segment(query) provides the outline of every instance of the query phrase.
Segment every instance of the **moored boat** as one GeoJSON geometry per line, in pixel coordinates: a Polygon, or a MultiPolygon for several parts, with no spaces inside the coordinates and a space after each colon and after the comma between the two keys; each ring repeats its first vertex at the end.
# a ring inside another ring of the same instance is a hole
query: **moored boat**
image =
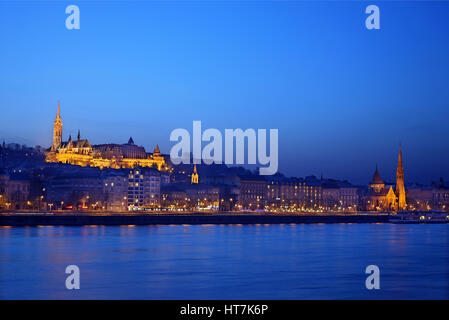
{"type": "Polygon", "coordinates": [[[445,223],[449,223],[449,212],[443,212],[439,211],[437,212],[433,211],[425,212],[418,212],[412,211],[414,212],[400,212],[396,214],[388,216],[391,223],[445,223]]]}

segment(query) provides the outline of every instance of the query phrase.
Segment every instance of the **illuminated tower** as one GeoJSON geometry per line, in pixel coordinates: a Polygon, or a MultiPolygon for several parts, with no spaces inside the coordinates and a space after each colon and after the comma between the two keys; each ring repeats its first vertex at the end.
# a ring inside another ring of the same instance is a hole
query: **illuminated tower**
{"type": "Polygon", "coordinates": [[[398,164],[396,176],[397,176],[396,184],[396,188],[395,192],[398,197],[398,210],[405,210],[406,208],[406,196],[404,182],[404,177],[402,161],[402,155],[401,148],[400,146],[399,151],[398,164]]]}
{"type": "Polygon", "coordinates": [[[52,151],[56,151],[59,146],[61,145],[62,139],[62,121],[60,115],[60,104],[58,100],[57,114],[54,123],[53,134],[52,151]]]}
{"type": "Polygon", "coordinates": [[[369,188],[373,190],[373,191],[380,194],[385,187],[385,185],[383,181],[380,176],[378,169],[378,167],[376,164],[376,169],[372,180],[369,185],[369,188]]]}
{"type": "Polygon", "coordinates": [[[196,163],[194,166],[194,171],[191,176],[191,183],[194,184],[198,184],[199,182],[199,176],[197,172],[196,163]]]}
{"type": "Polygon", "coordinates": [[[160,156],[160,150],[158,144],[157,145],[153,152],[153,155],[158,156],[160,156]]]}

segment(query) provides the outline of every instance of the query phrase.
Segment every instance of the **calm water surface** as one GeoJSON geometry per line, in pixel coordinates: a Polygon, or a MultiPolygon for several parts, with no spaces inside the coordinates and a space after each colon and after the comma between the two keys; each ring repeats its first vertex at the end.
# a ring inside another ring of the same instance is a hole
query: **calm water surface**
{"type": "Polygon", "coordinates": [[[449,299],[449,225],[340,224],[292,225],[233,225],[121,226],[0,228],[0,299],[431,299],[449,299]],[[79,266],[81,273],[81,290],[65,290],[65,267],[72,264],[79,266]],[[365,267],[372,264],[378,265],[381,273],[381,290],[367,290],[365,286],[365,267]]]}

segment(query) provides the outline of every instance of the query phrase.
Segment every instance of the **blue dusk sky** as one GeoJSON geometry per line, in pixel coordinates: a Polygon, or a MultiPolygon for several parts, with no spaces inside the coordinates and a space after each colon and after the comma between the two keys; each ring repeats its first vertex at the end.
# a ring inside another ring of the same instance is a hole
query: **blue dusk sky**
{"type": "Polygon", "coordinates": [[[0,1],[0,140],[50,147],[57,100],[61,101],[64,140],[78,132],[93,143],[125,143],[131,135],[135,142],[151,151],[158,142],[163,153],[168,153],[173,143],[169,141],[170,132],[178,127],[192,131],[192,120],[201,120],[204,128],[279,129],[279,170],[289,176],[321,175],[366,184],[371,178],[377,162],[383,180],[394,181],[399,143],[403,146],[405,181],[427,183],[442,176],[449,180],[449,2],[360,1],[182,1],[90,2],[86,1],[10,2],[0,1]],[[380,30],[366,30],[365,25],[365,9],[368,4],[377,4],[380,9],[380,30]],[[65,7],[74,3],[80,7],[80,30],[67,30],[65,7]]]}

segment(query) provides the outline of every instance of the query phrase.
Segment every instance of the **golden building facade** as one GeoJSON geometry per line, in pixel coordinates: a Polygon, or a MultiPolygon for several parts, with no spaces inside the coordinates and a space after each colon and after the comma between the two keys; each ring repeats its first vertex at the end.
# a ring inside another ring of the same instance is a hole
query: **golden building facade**
{"type": "Polygon", "coordinates": [[[386,187],[379,174],[377,165],[373,178],[368,187],[368,193],[365,197],[365,206],[366,210],[381,211],[401,211],[407,209],[405,185],[404,184],[404,177],[401,147],[399,148],[398,165],[396,175],[396,179],[395,190],[392,186],[386,187]]]}
{"type": "Polygon", "coordinates": [[[60,114],[60,106],[58,101],[57,115],[54,122],[53,131],[53,139],[51,148],[47,150],[46,157],[46,162],[51,162],[75,165],[117,169],[121,168],[152,167],[156,168],[160,171],[168,171],[169,167],[166,162],[164,157],[160,152],[158,144],[152,153],[147,153],[143,147],[135,145],[132,138],[125,144],[113,144],[91,145],[87,139],[81,139],[79,130],[77,140],[73,140],[70,134],[67,142],[62,142],[62,120],[60,114]]]}
{"type": "Polygon", "coordinates": [[[194,166],[194,170],[191,176],[191,184],[198,184],[199,182],[199,176],[197,170],[196,163],[194,166]]]}
{"type": "Polygon", "coordinates": [[[377,166],[372,179],[369,185],[368,191],[368,195],[366,197],[366,209],[370,211],[379,211],[381,210],[394,211],[396,207],[397,198],[393,190],[392,186],[386,187],[383,181],[380,176],[377,166]]]}
{"type": "Polygon", "coordinates": [[[402,161],[402,157],[401,146],[399,150],[398,164],[396,176],[397,177],[396,182],[396,193],[398,197],[398,210],[403,211],[401,210],[406,210],[406,195],[404,183],[404,175],[402,161]]]}

